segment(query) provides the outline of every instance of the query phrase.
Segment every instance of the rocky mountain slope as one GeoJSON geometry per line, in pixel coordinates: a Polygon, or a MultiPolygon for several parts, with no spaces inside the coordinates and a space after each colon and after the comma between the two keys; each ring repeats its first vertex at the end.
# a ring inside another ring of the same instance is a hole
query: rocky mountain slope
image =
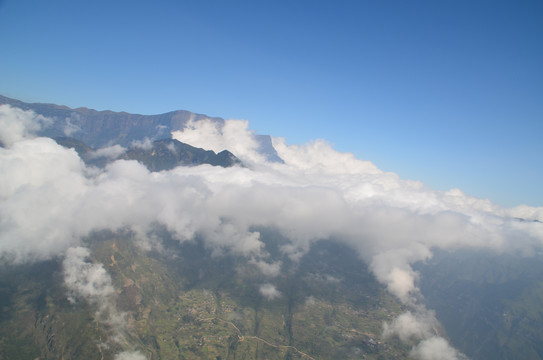
{"type": "MultiPolygon", "coordinates": [[[[124,147],[130,147],[134,141],[142,141],[146,139],[153,141],[171,138],[171,132],[183,129],[190,120],[196,121],[206,119],[215,122],[225,122],[222,118],[212,117],[183,110],[179,110],[157,115],[130,114],[125,112],[99,111],[86,108],[78,108],[74,109],[61,105],[38,103],[27,103],[0,95],[0,104],[7,104],[25,110],[31,110],[38,114],[54,120],[52,124],[41,131],[39,135],[55,138],[62,137],[70,137],[81,141],[90,147],[95,149],[117,144],[124,147]]],[[[261,153],[266,155],[269,161],[281,161],[272,146],[270,135],[257,135],[256,138],[259,143],[261,153]]]]}
{"type": "Polygon", "coordinates": [[[57,143],[68,148],[73,148],[87,165],[92,165],[100,167],[104,166],[109,162],[119,159],[130,160],[135,160],[143,164],[151,171],[156,171],[169,170],[179,166],[186,166],[206,164],[217,166],[227,167],[237,165],[242,165],[241,161],[226,149],[217,154],[212,151],[194,147],[174,139],[167,139],[157,140],[144,147],[140,146],[132,147],[128,149],[118,148],[120,152],[112,157],[105,156],[103,151],[92,149],[80,140],[66,137],[59,137],[55,139],[57,143]]]}

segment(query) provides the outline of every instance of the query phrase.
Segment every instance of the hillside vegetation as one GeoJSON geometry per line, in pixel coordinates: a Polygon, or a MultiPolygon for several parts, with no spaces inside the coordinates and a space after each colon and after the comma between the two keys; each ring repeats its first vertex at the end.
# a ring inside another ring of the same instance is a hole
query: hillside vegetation
{"type": "MultiPolygon", "coordinates": [[[[55,359],[64,358],[109,359],[122,350],[138,350],[151,359],[400,359],[407,358],[409,349],[392,339],[385,343],[382,338],[382,323],[398,315],[402,308],[370,274],[364,264],[348,248],[333,242],[320,242],[297,263],[281,258],[286,271],[276,277],[266,277],[245,259],[227,254],[213,255],[197,241],[183,244],[168,239],[160,250],[144,250],[136,244],[132,234],[104,232],[93,235],[86,244],[92,250],[90,258],[93,263],[102,265],[111,277],[116,292],[114,310],[126,317],[126,325],[120,330],[97,314],[98,305],[81,299],[70,302],[68,290],[62,281],[62,264],[58,261],[50,261],[23,267],[4,267],[0,281],[2,308],[0,320],[0,356],[4,359],[27,359],[32,358],[55,359]],[[259,290],[263,285],[272,283],[278,290],[277,296],[270,296],[259,290]]],[[[273,232],[261,230],[271,253],[276,253],[281,237],[273,232]]]]}

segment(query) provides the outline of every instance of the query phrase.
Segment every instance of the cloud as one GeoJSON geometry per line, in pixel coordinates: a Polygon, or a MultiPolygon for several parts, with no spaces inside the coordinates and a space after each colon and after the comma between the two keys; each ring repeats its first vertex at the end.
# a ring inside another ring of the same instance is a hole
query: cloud
{"type": "Polygon", "coordinates": [[[268,300],[272,300],[281,297],[281,293],[277,290],[275,286],[269,283],[265,283],[267,284],[263,284],[259,287],[259,291],[262,296],[268,300]]]}
{"type": "Polygon", "coordinates": [[[88,186],[84,165],[74,150],[62,148],[51,139],[37,138],[22,140],[13,144],[10,148],[0,148],[0,254],[9,257],[12,261],[19,262],[36,259],[45,259],[66,249],[79,242],[78,235],[82,235],[74,221],[74,214],[78,212],[82,194],[84,194],[88,186]]]}
{"type": "Polygon", "coordinates": [[[389,291],[401,299],[405,299],[411,293],[415,290],[415,278],[414,273],[410,268],[403,270],[396,267],[389,272],[385,281],[387,283],[389,291]]]}
{"type": "Polygon", "coordinates": [[[122,147],[122,146],[117,144],[112,146],[101,148],[94,151],[89,154],[89,157],[93,159],[97,158],[101,158],[116,159],[126,152],[126,148],[122,147]]]}
{"type": "Polygon", "coordinates": [[[171,152],[174,154],[176,154],[176,152],[175,145],[172,143],[170,143],[166,145],[166,148],[171,152]]]}
{"type": "Polygon", "coordinates": [[[263,275],[270,277],[275,277],[279,275],[281,270],[281,265],[282,265],[281,261],[278,261],[270,263],[266,262],[262,260],[257,260],[253,258],[253,259],[250,260],[250,263],[256,266],[263,275]]]}
{"type": "Polygon", "coordinates": [[[421,342],[411,351],[410,355],[418,359],[423,360],[462,360],[467,359],[466,356],[460,353],[455,349],[450,346],[446,340],[440,337],[432,337],[421,342]]]}
{"type": "Polygon", "coordinates": [[[115,355],[114,360],[145,360],[147,359],[145,355],[138,351],[125,351],[115,355]]]}
{"type": "Polygon", "coordinates": [[[95,318],[111,327],[112,336],[115,341],[120,343],[125,342],[126,314],[117,310],[116,305],[116,293],[112,283],[110,275],[106,272],[102,264],[97,264],[86,261],[90,254],[88,248],[78,247],[68,248],[63,264],[64,283],[69,291],[69,300],[74,303],[78,299],[82,299],[97,308],[95,318]]]}
{"type": "Polygon", "coordinates": [[[106,310],[114,301],[115,291],[112,285],[111,279],[101,264],[93,264],[86,261],[90,254],[89,249],[82,247],[75,247],[67,250],[65,258],[63,262],[64,282],[67,287],[74,295],[69,297],[73,303],[77,297],[81,297],[93,304],[98,304],[99,311],[106,310]]]}
{"type": "MultiPolygon", "coordinates": [[[[284,163],[269,163],[259,153],[255,136],[245,121],[227,121],[223,124],[207,120],[189,123],[188,129],[174,134],[179,140],[217,151],[227,148],[252,166],[227,168],[208,166],[180,167],[154,174],[135,161],[117,160],[101,170],[87,168],[74,151],[60,146],[50,139],[32,137],[32,128],[44,122],[33,114],[3,107],[3,121],[7,124],[28,124],[29,129],[15,126],[13,130],[6,131],[9,147],[0,148],[0,255],[16,262],[49,258],[79,244],[82,237],[97,229],[117,229],[129,227],[143,240],[157,222],[163,225],[180,242],[200,237],[215,256],[232,252],[243,256],[267,276],[276,276],[281,266],[270,261],[257,227],[276,228],[288,241],[281,246],[281,251],[295,260],[306,254],[314,242],[323,239],[333,239],[349,245],[367,262],[378,279],[413,312],[387,326],[392,333],[405,334],[401,328],[433,320],[432,314],[418,304],[420,293],[417,286],[419,275],[410,266],[415,262],[431,258],[433,249],[479,248],[500,252],[511,251],[529,255],[540,249],[543,243],[543,222],[515,220],[517,216],[530,220],[540,220],[543,209],[523,206],[512,209],[501,208],[488,201],[469,197],[456,188],[445,192],[428,189],[419,182],[400,179],[396,174],[382,171],[371,162],[357,159],[352,154],[336,152],[327,142],[320,140],[301,145],[287,145],[283,139],[273,138],[273,144],[284,163]]],[[[441,343],[429,341],[432,333],[421,325],[413,337],[427,342],[413,353],[422,358],[426,348],[441,343]]],[[[272,298],[279,293],[272,284],[265,284],[259,289],[263,296],[272,298]]]]}
{"type": "Polygon", "coordinates": [[[80,132],[82,130],[80,126],[76,124],[81,122],[79,114],[74,112],[70,115],[72,116],[66,118],[65,121],[65,125],[63,129],[63,133],[67,136],[69,137],[76,133],[80,132]]]}
{"type": "Polygon", "coordinates": [[[43,128],[51,124],[52,120],[36,114],[31,111],[24,111],[18,108],[11,107],[10,105],[0,105],[0,145],[9,146],[18,141],[26,137],[33,135],[43,128]]]}
{"type": "Polygon", "coordinates": [[[136,140],[132,141],[131,146],[131,147],[136,148],[140,148],[144,150],[148,150],[152,149],[153,145],[153,141],[150,138],[146,137],[142,140],[136,140]]]}
{"type": "MultiPolygon", "coordinates": [[[[82,247],[72,247],[67,250],[63,263],[63,267],[64,283],[69,293],[68,299],[73,303],[79,300],[83,300],[92,306],[96,307],[96,320],[108,326],[110,340],[125,347],[132,347],[129,342],[127,336],[128,314],[118,310],[116,303],[117,294],[113,285],[110,275],[107,273],[102,264],[88,261],[90,254],[89,249],[82,247]]],[[[115,359],[135,360],[146,359],[144,355],[137,351],[129,350],[131,351],[124,351],[116,355],[115,359]]]]}
{"type": "Polygon", "coordinates": [[[524,205],[520,205],[509,210],[508,212],[510,216],[524,219],[529,220],[535,220],[543,222],[543,207],[535,207],[524,205]]]}
{"type": "Polygon", "coordinates": [[[409,311],[402,314],[389,323],[385,323],[383,327],[384,327],[383,335],[387,338],[395,335],[399,337],[402,342],[407,343],[411,341],[428,338],[434,334],[433,328],[437,325],[437,321],[433,315],[426,311],[414,313],[409,311]]]}
{"type": "Polygon", "coordinates": [[[411,350],[410,355],[415,358],[422,360],[461,360],[467,358],[451,346],[447,340],[437,334],[437,330],[439,324],[433,312],[426,310],[422,305],[417,305],[415,312],[408,311],[402,314],[388,323],[383,323],[383,335],[385,339],[396,335],[403,343],[410,344],[416,344],[411,350]]]}
{"type": "Polygon", "coordinates": [[[200,121],[189,120],[184,129],[179,131],[173,131],[171,136],[175,139],[188,144],[218,153],[224,150],[228,150],[244,162],[253,164],[265,161],[266,157],[258,152],[260,145],[253,132],[248,129],[248,121],[242,120],[230,120],[223,123],[209,119],[199,120],[200,121]]]}

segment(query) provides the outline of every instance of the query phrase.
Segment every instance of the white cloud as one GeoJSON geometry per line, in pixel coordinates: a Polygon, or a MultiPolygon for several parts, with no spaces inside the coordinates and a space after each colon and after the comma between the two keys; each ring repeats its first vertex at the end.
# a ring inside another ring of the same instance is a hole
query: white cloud
{"type": "Polygon", "coordinates": [[[390,271],[390,272],[387,276],[386,282],[388,286],[389,291],[393,294],[397,296],[401,299],[405,299],[411,293],[415,290],[415,277],[413,271],[410,269],[403,270],[396,267],[390,271]]]}
{"type": "Polygon", "coordinates": [[[145,355],[138,351],[125,351],[115,355],[114,359],[117,360],[145,360],[147,359],[145,355]]]}
{"type": "MultiPolygon", "coordinates": [[[[128,314],[118,310],[116,303],[117,294],[113,285],[111,277],[100,263],[89,262],[90,250],[83,247],[74,247],[67,250],[63,263],[63,267],[64,283],[69,292],[69,301],[74,302],[80,300],[85,301],[96,308],[96,320],[106,325],[109,332],[109,340],[126,347],[131,347],[127,336],[128,314]]],[[[135,360],[146,359],[144,355],[137,351],[125,351],[116,355],[115,359],[135,360]]]]}
{"type": "MultiPolygon", "coordinates": [[[[285,164],[265,162],[257,153],[256,141],[246,122],[226,121],[224,125],[208,120],[190,123],[188,128],[175,135],[179,140],[217,151],[227,148],[251,164],[250,168],[225,168],[209,166],[181,167],[154,174],[135,161],[117,160],[98,173],[89,172],[73,150],[63,148],[50,139],[28,137],[35,123],[41,123],[32,113],[20,112],[3,107],[4,123],[24,123],[31,127],[7,131],[10,147],[0,149],[0,254],[18,262],[47,258],[78,244],[79,239],[95,229],[131,227],[143,239],[154,223],[160,222],[181,242],[199,235],[214,254],[233,252],[253,260],[264,274],[275,274],[279,267],[269,263],[259,233],[251,229],[259,226],[274,227],[289,240],[280,248],[293,259],[300,258],[316,240],[332,238],[348,244],[367,262],[379,281],[408,306],[417,308],[418,274],[410,267],[414,262],[430,258],[433,248],[451,249],[476,247],[502,251],[518,251],[527,254],[541,248],[543,241],[543,222],[511,220],[511,216],[541,220],[542,208],[521,207],[504,210],[488,201],[469,197],[456,189],[444,192],[430,190],[418,182],[401,180],[396,174],[383,172],[370,162],[357,159],[351,154],[339,153],[323,140],[303,145],[287,145],[282,139],[274,139],[274,145],[285,164]]],[[[270,283],[260,288],[262,295],[272,298],[280,293],[270,283]]],[[[405,317],[388,325],[390,329],[395,329],[413,318],[405,317]]],[[[427,311],[421,308],[414,319],[428,321],[433,317],[420,315],[427,311]]],[[[416,353],[422,356],[430,345],[439,343],[426,342],[416,353]]],[[[422,339],[431,339],[422,326],[423,336],[416,336],[422,339]]]]}
{"type": "Polygon", "coordinates": [[[390,323],[385,323],[383,334],[385,338],[387,338],[395,335],[399,337],[402,342],[407,343],[411,341],[423,339],[431,337],[434,333],[433,328],[437,323],[432,314],[426,311],[414,313],[407,311],[396,318],[390,323]]]}
{"type": "Polygon", "coordinates": [[[122,155],[126,152],[126,148],[122,147],[122,146],[117,144],[112,146],[101,148],[94,151],[89,154],[90,158],[101,158],[116,159],[122,155]]]}
{"type": "Polygon", "coordinates": [[[208,150],[212,150],[217,153],[227,149],[243,161],[250,164],[257,163],[264,161],[266,157],[258,153],[259,144],[254,135],[248,128],[248,121],[242,120],[229,120],[223,123],[209,119],[196,121],[191,120],[186,124],[186,128],[180,131],[172,131],[173,138],[185,143],[208,150]]]}
{"type": "Polygon", "coordinates": [[[277,290],[275,286],[269,283],[265,283],[267,284],[263,284],[259,287],[259,291],[262,296],[263,296],[268,300],[272,300],[281,297],[281,293],[277,290]]]}
{"type": "Polygon", "coordinates": [[[258,260],[254,259],[250,259],[250,263],[254,264],[259,270],[263,275],[270,277],[275,277],[279,275],[281,270],[281,265],[282,265],[281,261],[278,261],[270,263],[266,262],[260,259],[258,260]]]}
{"type": "Polygon", "coordinates": [[[89,249],[82,247],[75,247],[67,250],[65,259],[63,263],[64,279],[65,284],[76,297],[81,297],[94,304],[98,304],[100,309],[108,307],[113,300],[112,299],[115,295],[115,291],[112,284],[111,279],[101,264],[94,264],[86,261],[90,254],[89,249]]]}
{"type": "Polygon", "coordinates": [[[148,150],[152,149],[153,145],[153,141],[150,138],[146,137],[142,140],[136,140],[132,141],[131,146],[131,147],[136,148],[140,148],[144,150],[148,150]]]}
{"type": "Polygon", "coordinates": [[[80,233],[73,217],[79,210],[80,201],[88,186],[88,181],[84,174],[84,165],[73,150],[63,148],[50,139],[38,138],[27,140],[23,140],[13,144],[11,148],[0,148],[0,253],[18,262],[34,259],[43,259],[60,252],[77,243],[80,233]]]}
{"type": "Polygon", "coordinates": [[[543,222],[543,207],[535,207],[524,205],[520,205],[509,210],[508,212],[511,216],[528,220],[535,220],[543,222]]]}
{"type": "Polygon", "coordinates": [[[88,248],[78,247],[67,249],[63,265],[64,282],[69,291],[69,297],[70,301],[74,302],[78,299],[82,299],[97,308],[96,312],[96,316],[98,320],[110,326],[112,330],[112,338],[119,343],[125,342],[126,314],[117,310],[116,305],[116,293],[109,275],[105,270],[102,264],[97,264],[86,261],[90,254],[88,248]]]}
{"type": "Polygon", "coordinates": [[[44,127],[49,125],[53,122],[51,120],[40,115],[37,115],[31,111],[24,111],[18,108],[11,107],[10,105],[0,105],[0,145],[9,146],[16,142],[36,133],[44,127]]]}
{"type": "Polygon", "coordinates": [[[410,355],[418,359],[423,360],[460,360],[467,359],[464,355],[460,353],[455,349],[450,346],[446,340],[440,337],[432,337],[425,340],[420,343],[411,351],[410,355]]]}
{"type": "Polygon", "coordinates": [[[385,339],[396,335],[403,343],[410,344],[416,344],[411,350],[410,355],[415,358],[422,360],[461,360],[467,358],[455,349],[443,338],[437,335],[438,322],[433,313],[418,304],[416,312],[408,311],[402,314],[389,323],[384,323],[384,327],[383,335],[385,339]]]}
{"type": "Polygon", "coordinates": [[[348,174],[365,175],[383,175],[384,173],[376,167],[372,162],[356,159],[352,153],[340,153],[336,151],[324,140],[318,140],[302,145],[287,145],[283,138],[273,138],[273,145],[281,158],[290,166],[295,169],[314,174],[337,174],[344,175],[348,174]]]}

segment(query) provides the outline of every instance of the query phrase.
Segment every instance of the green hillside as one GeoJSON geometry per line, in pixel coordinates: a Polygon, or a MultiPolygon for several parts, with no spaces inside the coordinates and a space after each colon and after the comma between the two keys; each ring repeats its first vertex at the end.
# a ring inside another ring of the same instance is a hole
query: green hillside
{"type": "MultiPolygon", "coordinates": [[[[246,258],[229,255],[214,256],[197,241],[181,244],[171,239],[159,250],[141,250],[130,233],[116,234],[103,231],[86,240],[86,244],[91,250],[90,261],[101,264],[111,277],[116,293],[115,310],[126,315],[126,326],[119,331],[95,314],[96,306],[81,298],[74,303],[68,302],[68,290],[63,283],[61,261],[50,261],[23,267],[4,266],[0,281],[2,308],[0,316],[0,359],[74,359],[110,359],[121,351],[138,351],[152,359],[405,359],[409,349],[393,341],[385,343],[381,336],[383,322],[399,314],[402,308],[372,277],[363,263],[348,248],[333,242],[320,242],[296,264],[282,257],[283,269],[277,277],[267,278],[246,258]],[[273,284],[281,294],[275,298],[266,298],[258,289],[263,284],[273,284]],[[114,335],[123,340],[113,342],[114,335]]],[[[262,233],[271,253],[282,240],[276,233],[263,229],[262,233]]]]}

